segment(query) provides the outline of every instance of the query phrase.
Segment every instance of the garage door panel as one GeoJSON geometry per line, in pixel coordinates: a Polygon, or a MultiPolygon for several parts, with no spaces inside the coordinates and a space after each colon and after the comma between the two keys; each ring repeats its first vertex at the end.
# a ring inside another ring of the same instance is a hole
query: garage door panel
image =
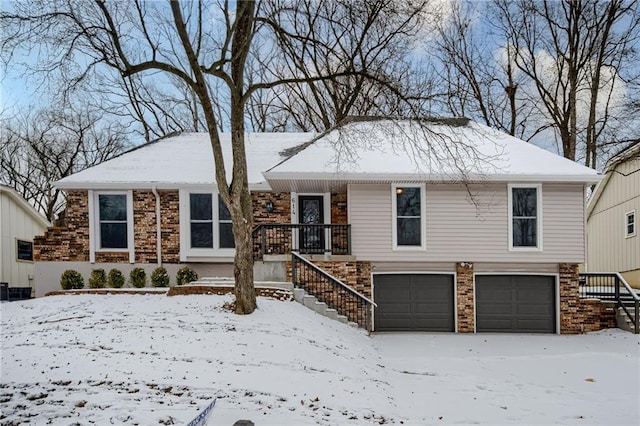
{"type": "Polygon", "coordinates": [[[377,331],[450,331],[454,331],[453,282],[453,276],[442,274],[388,274],[383,275],[374,275],[374,298],[378,306],[374,311],[375,327],[377,331]]]}
{"type": "Polygon", "coordinates": [[[554,277],[546,276],[512,275],[477,275],[476,280],[476,330],[480,332],[539,332],[554,333],[556,328],[555,281],[554,277]]]}

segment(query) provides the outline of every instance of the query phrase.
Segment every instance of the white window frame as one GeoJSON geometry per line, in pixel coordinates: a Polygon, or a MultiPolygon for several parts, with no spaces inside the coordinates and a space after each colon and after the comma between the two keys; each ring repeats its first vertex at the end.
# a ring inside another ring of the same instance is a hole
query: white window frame
{"type": "Polygon", "coordinates": [[[426,251],[426,191],[425,184],[409,184],[395,183],[391,185],[392,213],[392,251],[426,251]],[[398,245],[397,238],[397,188],[420,188],[420,220],[421,242],[419,246],[398,245]]]}
{"type": "Polygon", "coordinates": [[[235,248],[220,248],[219,215],[218,209],[219,205],[219,194],[215,189],[210,187],[196,187],[180,189],[179,193],[180,207],[180,261],[206,261],[207,258],[232,258],[235,254],[235,248]],[[191,248],[190,194],[210,194],[212,198],[213,248],[191,248]]]}
{"type": "Polygon", "coordinates": [[[88,198],[89,203],[90,253],[90,263],[95,263],[95,253],[129,253],[129,263],[135,263],[134,233],[133,190],[123,191],[89,191],[88,198]],[[101,248],[101,242],[99,208],[99,195],[126,195],[127,221],[127,248],[101,248]]]}
{"type": "Polygon", "coordinates": [[[508,184],[508,237],[509,251],[520,251],[539,252],[543,251],[543,216],[542,193],[542,184],[508,184]],[[534,247],[522,247],[513,245],[513,188],[527,188],[536,189],[536,241],[537,245],[534,247]]]}
{"type": "Polygon", "coordinates": [[[636,236],[637,234],[637,222],[636,209],[625,213],[624,222],[624,228],[625,238],[631,238],[636,236]],[[630,234],[628,231],[628,223],[629,217],[633,217],[633,230],[630,234]]]}

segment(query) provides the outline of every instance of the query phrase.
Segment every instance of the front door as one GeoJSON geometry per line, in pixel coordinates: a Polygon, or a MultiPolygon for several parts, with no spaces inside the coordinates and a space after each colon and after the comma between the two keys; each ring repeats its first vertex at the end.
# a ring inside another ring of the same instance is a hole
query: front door
{"type": "MultiPolygon", "coordinates": [[[[323,196],[299,196],[299,224],[324,224],[324,209],[323,196]]],[[[300,231],[300,253],[324,253],[324,230],[322,226],[311,226],[307,227],[303,226],[300,231]]]]}

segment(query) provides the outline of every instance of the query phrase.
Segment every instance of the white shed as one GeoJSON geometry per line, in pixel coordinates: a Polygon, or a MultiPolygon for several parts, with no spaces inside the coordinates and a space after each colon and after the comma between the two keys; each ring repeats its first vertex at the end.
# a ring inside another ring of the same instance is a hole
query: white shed
{"type": "Polygon", "coordinates": [[[33,257],[33,238],[37,235],[42,235],[51,224],[32,206],[11,187],[0,184],[0,282],[8,283],[10,287],[33,287],[33,279],[35,267],[33,257]]]}

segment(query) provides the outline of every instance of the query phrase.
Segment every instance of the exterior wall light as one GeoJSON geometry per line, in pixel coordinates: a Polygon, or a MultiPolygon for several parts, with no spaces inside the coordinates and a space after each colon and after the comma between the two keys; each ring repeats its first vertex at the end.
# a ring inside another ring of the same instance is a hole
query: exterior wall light
{"type": "Polygon", "coordinates": [[[267,213],[272,213],[274,210],[274,205],[272,201],[270,200],[268,200],[265,204],[265,209],[267,213]]]}

